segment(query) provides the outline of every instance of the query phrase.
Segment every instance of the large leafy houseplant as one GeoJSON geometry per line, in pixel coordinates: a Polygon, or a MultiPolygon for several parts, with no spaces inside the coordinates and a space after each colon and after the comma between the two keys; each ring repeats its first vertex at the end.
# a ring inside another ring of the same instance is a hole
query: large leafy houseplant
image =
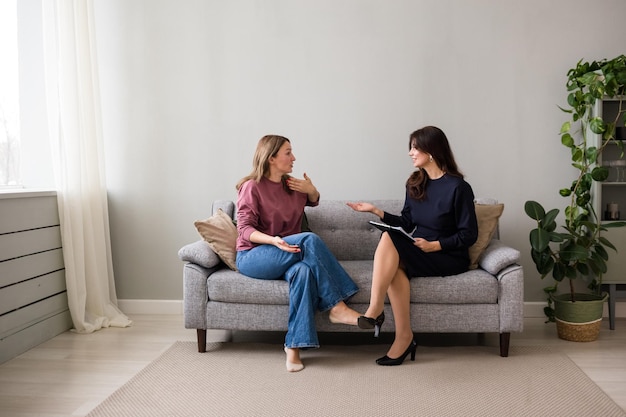
{"type": "Polygon", "coordinates": [[[594,206],[594,183],[605,181],[609,175],[608,168],[598,163],[606,146],[619,146],[622,158],[624,154],[624,143],[616,138],[616,126],[624,126],[626,122],[626,111],[624,107],[626,90],[626,56],[621,55],[613,59],[588,62],[579,61],[567,74],[568,107],[560,109],[569,114],[571,118],[563,124],[560,131],[561,143],[570,150],[572,166],[578,171],[570,186],[559,191],[561,196],[567,198],[567,204],[564,208],[564,222],[561,229],[557,229],[558,208],[546,210],[537,201],[526,201],[525,213],[537,222],[537,226],[530,233],[531,257],[542,279],[550,274],[555,282],[543,289],[548,297],[548,304],[544,311],[549,321],[555,321],[553,303],[553,296],[557,291],[558,284],[566,279],[569,283],[570,301],[575,302],[577,297],[574,280],[581,277],[586,278],[588,290],[599,294],[603,274],[607,272],[608,249],[616,251],[615,246],[601,234],[610,228],[625,226],[626,222],[604,222],[594,206]],[[597,101],[608,98],[617,100],[618,106],[617,116],[608,121],[594,111],[597,101]]]}

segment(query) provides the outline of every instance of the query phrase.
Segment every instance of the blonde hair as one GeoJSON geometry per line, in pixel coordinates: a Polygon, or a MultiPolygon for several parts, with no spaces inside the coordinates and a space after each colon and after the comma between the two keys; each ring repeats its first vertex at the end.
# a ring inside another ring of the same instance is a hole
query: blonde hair
{"type": "Polygon", "coordinates": [[[253,180],[258,182],[265,176],[269,174],[269,161],[271,157],[276,157],[278,152],[285,142],[290,142],[288,138],[277,135],[265,135],[259,140],[253,159],[253,168],[250,174],[240,180],[236,185],[236,189],[239,190],[242,185],[249,180],[253,180]]]}

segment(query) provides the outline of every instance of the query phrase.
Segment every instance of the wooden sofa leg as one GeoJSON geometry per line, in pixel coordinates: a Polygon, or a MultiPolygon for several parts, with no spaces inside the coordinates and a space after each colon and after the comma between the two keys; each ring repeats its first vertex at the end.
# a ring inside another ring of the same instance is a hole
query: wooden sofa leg
{"type": "Polygon", "coordinates": [[[198,352],[203,353],[207,352],[206,351],[206,337],[207,333],[206,329],[197,329],[197,334],[198,352]]]}
{"type": "Polygon", "coordinates": [[[500,356],[503,357],[508,357],[510,340],[510,333],[508,332],[506,333],[500,333],[500,356]]]}

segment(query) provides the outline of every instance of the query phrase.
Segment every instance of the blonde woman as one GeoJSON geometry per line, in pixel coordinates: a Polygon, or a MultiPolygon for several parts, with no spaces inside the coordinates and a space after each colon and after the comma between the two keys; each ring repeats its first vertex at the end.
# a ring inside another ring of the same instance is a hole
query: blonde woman
{"type": "Polygon", "coordinates": [[[316,312],[329,310],[331,322],[356,325],[359,315],[344,302],[357,292],[358,288],[320,238],[313,233],[300,231],[305,206],[317,206],[321,195],[305,172],[303,180],[290,177],[295,159],[289,139],[276,135],[268,135],[260,138],[253,160],[252,173],[240,180],[236,187],[238,191],[237,208],[237,267],[241,273],[252,278],[270,280],[283,279],[289,282],[289,308],[288,327],[284,347],[287,356],[286,365],[288,371],[295,372],[304,369],[299,350],[319,347],[314,317],[316,312]]]}

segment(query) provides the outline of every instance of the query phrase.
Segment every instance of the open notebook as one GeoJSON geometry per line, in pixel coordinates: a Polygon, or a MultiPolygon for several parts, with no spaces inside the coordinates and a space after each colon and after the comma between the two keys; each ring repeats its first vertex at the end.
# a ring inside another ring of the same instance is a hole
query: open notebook
{"type": "Polygon", "coordinates": [[[396,233],[400,234],[408,239],[413,242],[414,242],[414,238],[408,233],[404,231],[405,230],[400,227],[396,226],[392,226],[387,224],[373,221],[369,221],[369,223],[381,230],[383,231],[387,231],[392,233],[396,233]]]}

